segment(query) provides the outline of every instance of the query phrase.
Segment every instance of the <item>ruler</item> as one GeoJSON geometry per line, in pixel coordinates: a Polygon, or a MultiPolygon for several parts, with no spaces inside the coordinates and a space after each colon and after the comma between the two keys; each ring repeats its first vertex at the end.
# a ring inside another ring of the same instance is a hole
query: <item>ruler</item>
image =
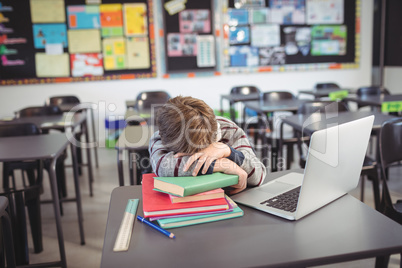
{"type": "Polygon", "coordinates": [[[122,251],[127,251],[129,247],[133,226],[139,202],[139,199],[129,199],[127,204],[123,218],[118,232],[113,251],[117,252],[122,251]]]}

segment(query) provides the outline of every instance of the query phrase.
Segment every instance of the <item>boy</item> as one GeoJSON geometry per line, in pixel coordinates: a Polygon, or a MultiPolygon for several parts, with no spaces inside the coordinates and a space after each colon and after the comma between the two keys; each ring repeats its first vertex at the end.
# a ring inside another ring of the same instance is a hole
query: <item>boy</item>
{"type": "Polygon", "coordinates": [[[151,137],[149,147],[150,158],[153,170],[158,176],[194,176],[219,172],[238,175],[239,181],[238,185],[233,185],[230,194],[234,194],[243,190],[248,186],[260,186],[264,180],[266,172],[266,168],[256,156],[243,130],[234,123],[228,119],[214,115],[213,110],[203,101],[195,98],[178,96],[169,100],[166,104],[159,108],[157,116],[157,123],[159,130],[151,137]]]}

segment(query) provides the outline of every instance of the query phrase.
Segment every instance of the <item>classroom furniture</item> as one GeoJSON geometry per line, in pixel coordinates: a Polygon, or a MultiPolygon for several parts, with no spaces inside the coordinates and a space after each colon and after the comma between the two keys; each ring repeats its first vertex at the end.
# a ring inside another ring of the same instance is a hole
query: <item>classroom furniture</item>
{"type": "Polygon", "coordinates": [[[357,96],[359,95],[345,97],[345,101],[347,101],[356,102],[360,107],[367,106],[371,106],[376,109],[380,110],[383,103],[385,102],[402,101],[402,94],[393,94],[391,95],[381,94],[379,95],[365,95],[357,96]]]}
{"type": "MultiPolygon", "coordinates": [[[[96,143],[97,142],[96,133],[94,113],[92,108],[88,108],[88,105],[85,105],[86,108],[82,107],[81,103],[78,97],[73,95],[65,95],[61,96],[54,96],[50,97],[45,100],[45,104],[46,106],[53,105],[58,106],[64,113],[72,111],[73,108],[75,113],[76,109],[78,105],[79,107],[78,111],[81,112],[82,110],[86,110],[90,114],[91,118],[91,123],[92,141],[96,143]]],[[[97,147],[99,146],[94,146],[95,163],[97,168],[99,167],[98,160],[98,156],[97,147]]],[[[78,160],[81,164],[80,159],[81,155],[79,150],[78,155],[79,159],[78,160]]]]}
{"type": "MultiPolygon", "coordinates": [[[[85,137],[85,142],[88,143],[86,147],[87,164],[86,164],[88,172],[89,184],[89,188],[90,196],[93,196],[93,191],[92,187],[93,179],[93,175],[91,153],[91,144],[89,138],[88,128],[87,115],[83,113],[77,113],[73,115],[65,114],[55,115],[39,116],[25,117],[15,118],[10,121],[0,121],[0,124],[11,122],[16,123],[33,123],[41,129],[42,133],[50,130],[54,130],[65,131],[66,128],[71,128],[72,131],[75,131],[79,126],[83,127],[82,131],[85,137]]],[[[78,146],[82,146],[79,141],[75,140],[74,136],[72,135],[69,139],[74,140],[74,145],[78,146]]],[[[68,133],[68,131],[65,132],[68,133]]]]}
{"type": "MultiPolygon", "coordinates": [[[[124,252],[113,252],[113,248],[128,200],[135,198],[141,199],[136,215],[143,216],[141,186],[126,186],[113,189],[111,197],[102,253],[101,267],[125,267],[129,266],[150,267],[304,267],[349,261],[376,257],[381,255],[398,253],[402,251],[402,226],[386,217],[348,194],[340,198],[300,220],[296,221],[290,221],[250,208],[240,205],[244,212],[244,217],[172,229],[176,239],[170,239],[144,224],[135,221],[128,251],[124,252]]],[[[266,178],[273,179],[290,171],[282,171],[270,174],[266,178]]]]}
{"type": "Polygon", "coordinates": [[[3,239],[0,239],[3,243],[0,243],[0,260],[3,265],[4,263],[4,255],[7,262],[7,267],[12,268],[16,267],[15,257],[14,250],[14,245],[12,233],[13,233],[10,217],[8,211],[7,212],[9,203],[7,198],[3,196],[0,196],[0,222],[2,235],[3,239]]]}
{"type": "MultiPolygon", "coordinates": [[[[340,112],[337,116],[333,116],[333,114],[329,113],[324,116],[320,113],[312,114],[299,114],[286,117],[282,118],[282,121],[280,127],[280,137],[283,136],[283,128],[285,124],[289,125],[297,131],[299,131],[307,135],[311,136],[313,132],[319,130],[324,129],[335,124],[340,124],[345,123],[365,117],[372,115],[376,116],[375,117],[372,129],[372,134],[378,135],[379,130],[381,129],[381,125],[386,121],[396,117],[391,115],[385,114],[375,111],[348,111],[346,112],[340,112]]],[[[377,176],[372,178],[373,180],[373,188],[375,204],[375,207],[378,208],[380,200],[379,185],[378,179],[376,180],[377,176]]],[[[282,149],[281,138],[280,138],[279,147],[279,157],[282,153],[282,149]]],[[[378,162],[378,159],[375,160],[378,162]]]]}
{"type": "MultiPolygon", "coordinates": [[[[64,239],[60,215],[59,198],[57,187],[56,168],[56,162],[58,158],[70,144],[70,142],[64,133],[56,133],[52,134],[35,135],[24,137],[10,137],[0,138],[0,162],[15,161],[38,160],[50,160],[49,179],[56,226],[59,250],[60,260],[48,263],[48,266],[54,266],[67,267],[64,243],[64,239]]],[[[70,146],[73,161],[74,177],[79,226],[81,239],[81,243],[84,243],[83,220],[80,191],[79,186],[76,155],[76,151],[70,146]]]]}
{"type": "MultiPolygon", "coordinates": [[[[265,101],[262,99],[255,101],[244,101],[243,103],[244,107],[256,111],[260,115],[261,115],[260,119],[265,118],[268,113],[279,112],[297,112],[300,105],[306,101],[306,100],[299,99],[295,98],[296,99],[286,99],[274,101],[265,101]]],[[[272,139],[271,150],[271,171],[273,172],[278,170],[278,160],[276,139],[272,139]]],[[[268,142],[265,135],[263,135],[262,148],[262,155],[261,155],[264,165],[267,166],[268,162],[268,142]]],[[[264,124],[261,120],[259,123],[260,126],[264,124]]]]}
{"type": "MultiPolygon", "coordinates": [[[[11,211],[11,218],[16,230],[14,234],[15,238],[15,248],[17,264],[29,264],[28,254],[24,254],[28,249],[26,220],[25,213],[25,206],[27,207],[35,254],[43,251],[42,237],[42,227],[41,218],[40,197],[43,178],[43,163],[39,160],[36,161],[12,161],[3,163],[3,191],[0,191],[0,195],[8,196],[11,206],[16,209],[11,211]],[[18,183],[15,181],[14,170],[21,170],[22,181],[18,183]],[[25,172],[27,175],[27,181],[25,178],[25,172]],[[11,175],[11,184],[9,179],[11,175]]],[[[11,137],[22,136],[27,137],[33,135],[41,135],[40,130],[33,124],[29,123],[15,124],[12,123],[8,124],[0,124],[0,137],[11,137]]]]}
{"type": "Polygon", "coordinates": [[[171,97],[166,91],[160,90],[158,91],[145,91],[141,92],[137,95],[136,100],[134,107],[134,110],[150,124],[155,125],[156,123],[156,115],[158,108],[167,102],[171,97]]]}
{"type": "Polygon", "coordinates": [[[124,186],[124,174],[123,165],[125,158],[124,152],[127,151],[127,157],[128,157],[130,185],[138,185],[137,162],[141,162],[141,160],[137,158],[136,152],[143,150],[148,150],[149,142],[150,138],[154,133],[156,131],[156,127],[145,124],[142,125],[128,126],[122,131],[119,137],[115,147],[117,151],[117,157],[118,177],[120,186],[124,186]]]}
{"type": "MultiPolygon", "coordinates": [[[[242,86],[238,86],[231,88],[230,94],[226,95],[221,95],[220,100],[220,115],[222,116],[224,115],[223,104],[223,100],[225,99],[229,101],[229,107],[230,119],[234,122],[238,124],[239,124],[236,119],[236,115],[235,104],[239,102],[249,101],[254,100],[259,100],[261,92],[260,89],[254,86],[250,85],[246,85],[242,86]]],[[[245,121],[242,122],[245,123],[245,121]]]]}
{"type": "Polygon", "coordinates": [[[332,82],[326,82],[322,83],[316,83],[314,87],[315,90],[332,89],[340,90],[338,89],[342,88],[337,84],[332,82]]]}

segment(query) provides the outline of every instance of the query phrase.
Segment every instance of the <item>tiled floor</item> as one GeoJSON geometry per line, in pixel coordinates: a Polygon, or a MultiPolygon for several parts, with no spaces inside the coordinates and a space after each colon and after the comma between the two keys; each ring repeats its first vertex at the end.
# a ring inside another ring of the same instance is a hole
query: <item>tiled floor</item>
{"type": "MultiPolygon", "coordinates": [[[[84,216],[84,225],[86,244],[80,246],[76,208],[75,203],[68,203],[64,204],[64,214],[62,220],[68,267],[99,267],[100,265],[104,235],[108,212],[110,195],[113,189],[118,186],[116,158],[116,151],[112,149],[99,149],[99,168],[94,168],[94,196],[90,198],[89,193],[87,176],[85,168],[80,182],[84,216]]],[[[52,206],[49,204],[42,206],[43,241],[44,251],[39,254],[32,253],[33,249],[31,237],[29,237],[30,247],[30,262],[34,263],[52,261],[59,258],[57,238],[54,222],[52,206]]],[[[390,187],[395,196],[402,198],[402,168],[392,171],[393,175],[390,183],[390,187]]],[[[363,260],[325,266],[323,267],[374,267],[374,259],[363,260]]],[[[366,183],[365,200],[369,206],[373,206],[373,202],[371,186],[370,182],[366,183]]],[[[69,195],[74,196],[72,176],[69,168],[67,171],[69,191],[69,195]]],[[[399,255],[395,255],[391,258],[389,267],[399,267],[399,255]]],[[[47,177],[45,177],[44,194],[44,198],[49,198],[49,187],[47,177]]],[[[351,193],[359,198],[359,187],[351,193]]],[[[127,182],[128,175],[126,172],[125,177],[127,182]]]]}

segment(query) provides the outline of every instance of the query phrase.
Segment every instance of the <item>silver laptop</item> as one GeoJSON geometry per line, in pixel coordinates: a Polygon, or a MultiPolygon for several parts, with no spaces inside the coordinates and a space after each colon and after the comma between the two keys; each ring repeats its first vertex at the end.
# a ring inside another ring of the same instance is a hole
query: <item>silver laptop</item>
{"type": "Polygon", "coordinates": [[[232,196],[232,199],[236,202],[275,215],[291,220],[297,220],[320,208],[357,187],[374,119],[374,116],[371,116],[314,132],[311,137],[304,174],[291,172],[267,183],[262,186],[253,188],[232,196]],[[282,199],[293,199],[295,201],[282,201],[282,199]]]}

